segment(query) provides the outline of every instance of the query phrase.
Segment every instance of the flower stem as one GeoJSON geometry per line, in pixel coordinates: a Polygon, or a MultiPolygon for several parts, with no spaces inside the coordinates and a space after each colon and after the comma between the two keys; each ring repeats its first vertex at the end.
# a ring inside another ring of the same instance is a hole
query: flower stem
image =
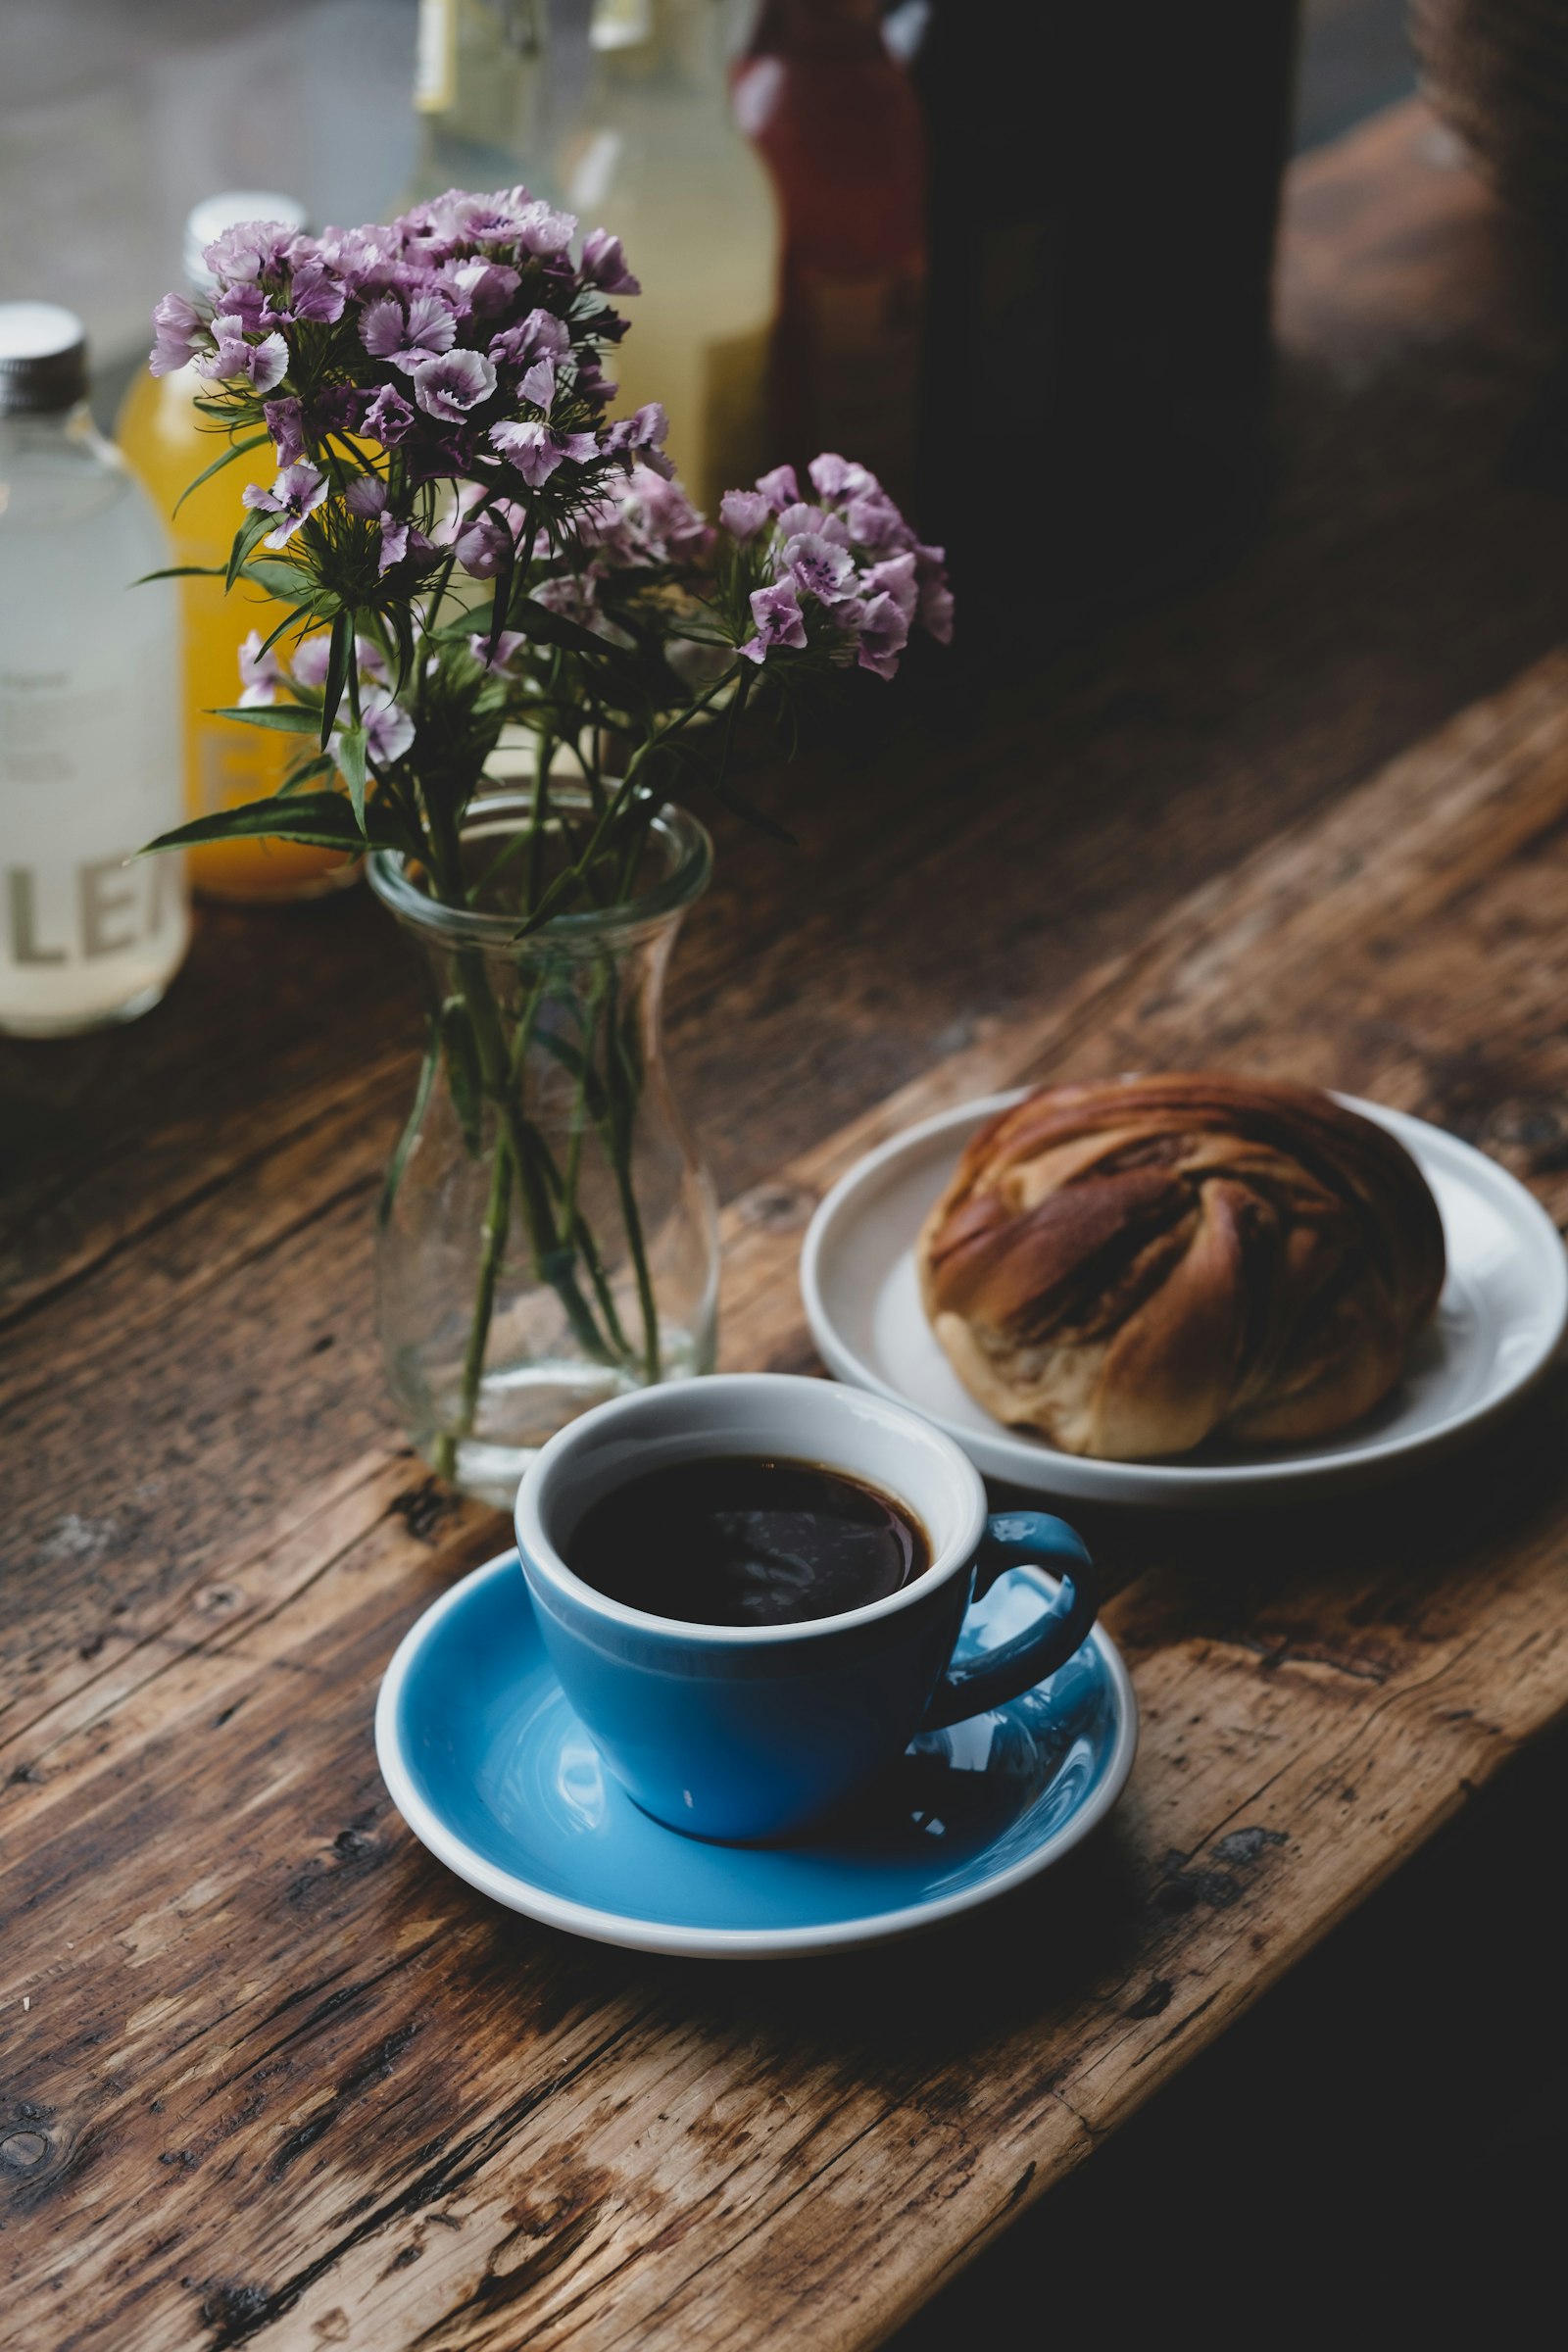
{"type": "Polygon", "coordinates": [[[477,1293],[465,1357],[457,1429],[440,1432],[437,1442],[435,1467],[440,1475],[450,1480],[456,1475],[458,1445],[473,1432],[499,1274],[509,1233],[514,1166],[511,1145],[504,1136],[497,1143],[493,1160],[490,1191],[481,1232],[482,1247],[477,1293]]]}

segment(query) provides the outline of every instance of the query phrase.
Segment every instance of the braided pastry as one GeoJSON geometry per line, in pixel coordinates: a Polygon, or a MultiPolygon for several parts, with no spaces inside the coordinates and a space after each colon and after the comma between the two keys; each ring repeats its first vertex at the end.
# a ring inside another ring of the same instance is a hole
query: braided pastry
{"type": "Polygon", "coordinates": [[[999,1421],[1037,1429],[1064,1450],[1114,1459],[1184,1453],[1213,1435],[1250,1444],[1289,1443],[1325,1436],[1365,1414],[1399,1379],[1410,1339],[1434,1312],[1445,1275],[1444,1240],[1436,1203],[1414,1161],[1391,1134],[1307,1087],[1181,1074],[1042,1090],[990,1121],[968,1144],[953,1180],[925,1222],[916,1250],[926,1311],[960,1380],[999,1421]]]}

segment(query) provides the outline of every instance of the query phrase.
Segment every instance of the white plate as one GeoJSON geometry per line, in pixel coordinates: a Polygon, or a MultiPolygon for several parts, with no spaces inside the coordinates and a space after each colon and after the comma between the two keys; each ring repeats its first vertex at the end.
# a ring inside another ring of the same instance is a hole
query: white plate
{"type": "Polygon", "coordinates": [[[820,1202],[805,1238],[801,1274],[806,1310],[818,1352],[836,1378],[915,1406],[956,1438],[985,1476],[1058,1497],[1180,1508],[1266,1502],[1288,1494],[1320,1494],[1386,1476],[1471,1436],[1518,1399],[1546,1367],[1568,1322],[1568,1257],[1551,1219],[1524,1187],[1483,1152],[1412,1116],[1347,1096],[1336,1099],[1391,1131],[1414,1157],[1437,1199],[1447,1248],[1447,1275],[1436,1317],[1416,1344],[1402,1384],[1370,1415],[1335,1438],[1265,1449],[1209,1445],[1187,1456],[1142,1462],[1102,1461],[1072,1455],[997,1421],[964,1391],[929,1326],[920,1299],[913,1246],[926,1213],[948,1182],[963,1145],[982,1122],[1024,1097],[1019,1089],[958,1106],[909,1128],[857,1163],[820,1202]]]}

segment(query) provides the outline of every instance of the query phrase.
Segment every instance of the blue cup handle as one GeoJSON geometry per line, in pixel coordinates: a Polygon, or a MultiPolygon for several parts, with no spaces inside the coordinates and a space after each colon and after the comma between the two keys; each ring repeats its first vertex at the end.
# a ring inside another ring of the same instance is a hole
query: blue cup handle
{"type": "Polygon", "coordinates": [[[991,1515],[977,1554],[974,1599],[984,1593],[1003,1571],[1017,1565],[1046,1565],[1061,1579],[1059,1593],[1032,1627],[999,1648],[947,1668],[918,1726],[921,1732],[940,1729],[1007,1702],[1054,1672],[1082,1645],[1096,1619],[1099,1603],[1098,1582],[1088,1550],[1076,1533],[1059,1518],[1033,1511],[991,1515]]]}

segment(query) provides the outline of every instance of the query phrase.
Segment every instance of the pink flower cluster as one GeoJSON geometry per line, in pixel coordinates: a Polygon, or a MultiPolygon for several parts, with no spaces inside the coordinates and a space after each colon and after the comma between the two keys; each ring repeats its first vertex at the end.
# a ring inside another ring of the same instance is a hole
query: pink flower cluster
{"type": "Polygon", "coordinates": [[[808,469],[815,500],[803,500],[795,471],[786,465],[760,478],[752,491],[729,491],[721,502],[720,520],[738,544],[754,544],[765,577],[748,599],[755,632],[738,650],[757,664],[778,650],[802,651],[825,638],[832,656],[891,680],[916,622],[943,644],[952,640],[953,605],[942,549],[922,544],[887,492],[866,468],[830,452],[813,460],[808,469]]]}
{"type": "MultiPolygon", "coordinates": [[[[279,516],[270,545],[282,545],[318,501],[322,444],[351,435],[399,454],[399,478],[412,488],[438,478],[462,479],[522,499],[542,489],[563,466],[670,469],[662,453],[663,412],[654,405],[609,424],[604,413],[616,388],[602,368],[602,349],[618,341],[627,326],[607,298],[638,292],[617,238],[596,228],[570,254],[577,221],[516,187],[482,196],[454,191],[389,223],[305,236],[267,221],[237,224],[205,251],[217,287],[209,306],[170,293],[157,305],[151,369],[159,376],[189,362],[242,413],[260,413],[275,444],[280,479],[249,502],[279,516]]],[[[388,564],[407,559],[389,552],[409,520],[406,502],[381,515],[388,564]]]]}

